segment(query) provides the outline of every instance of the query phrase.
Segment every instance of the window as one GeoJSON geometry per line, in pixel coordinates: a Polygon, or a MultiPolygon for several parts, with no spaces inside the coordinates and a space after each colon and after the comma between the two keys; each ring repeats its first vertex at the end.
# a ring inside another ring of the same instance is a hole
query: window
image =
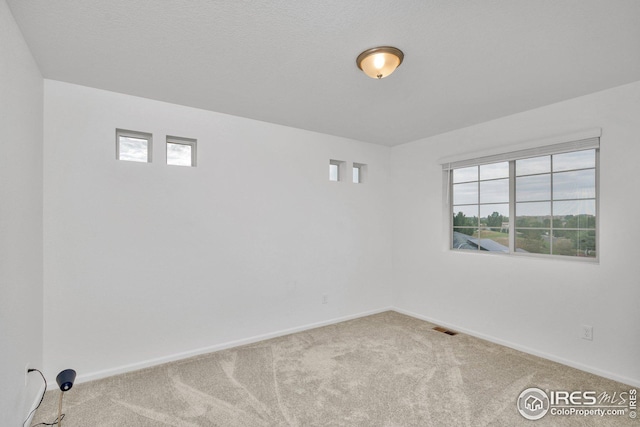
{"type": "Polygon", "coordinates": [[[330,163],[329,166],[329,180],[331,181],[335,181],[335,182],[339,181],[339,167],[338,165],[334,163],[330,163]]]}
{"type": "Polygon", "coordinates": [[[152,144],[152,135],[148,133],[116,129],[116,159],[121,160],[139,162],[151,162],[152,144]]]}
{"type": "Polygon", "coordinates": [[[169,136],[166,137],[166,159],[168,165],[188,166],[195,167],[196,165],[196,140],[192,139],[169,136]]]}
{"type": "Polygon", "coordinates": [[[477,165],[468,166],[471,161],[456,162],[445,166],[450,184],[451,210],[451,248],[455,250],[482,251],[509,253],[551,255],[595,259],[597,255],[597,169],[599,150],[599,137],[585,140],[476,159],[477,165]]]}
{"type": "Polygon", "coordinates": [[[455,169],[452,171],[453,217],[453,249],[468,249],[509,252],[509,162],[496,163],[455,169]]]}
{"type": "Polygon", "coordinates": [[[329,165],[329,180],[335,182],[341,181],[344,173],[345,162],[338,160],[330,160],[329,165]]]}
{"type": "Polygon", "coordinates": [[[367,166],[366,164],[357,163],[353,163],[353,172],[352,176],[353,180],[353,183],[363,183],[365,178],[367,166]]]}

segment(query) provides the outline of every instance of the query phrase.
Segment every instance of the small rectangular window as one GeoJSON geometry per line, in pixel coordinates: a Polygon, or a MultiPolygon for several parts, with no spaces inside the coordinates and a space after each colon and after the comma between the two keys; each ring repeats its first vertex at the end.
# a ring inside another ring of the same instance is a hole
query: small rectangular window
{"type": "Polygon", "coordinates": [[[329,168],[329,180],[332,181],[339,181],[339,168],[337,164],[334,164],[330,163],[329,168]]]}
{"type": "Polygon", "coordinates": [[[353,183],[363,183],[365,179],[366,171],[367,173],[367,165],[365,164],[357,163],[353,163],[353,173],[352,177],[353,179],[353,183]]]}
{"type": "Polygon", "coordinates": [[[342,180],[343,175],[344,171],[344,166],[345,162],[338,160],[330,160],[329,165],[329,180],[333,182],[337,182],[342,180]]]}
{"type": "Polygon", "coordinates": [[[116,159],[125,161],[144,162],[151,163],[152,145],[152,135],[149,133],[116,129],[116,159]]]}
{"type": "Polygon", "coordinates": [[[197,140],[193,139],[169,136],[168,135],[166,141],[167,163],[168,165],[189,166],[193,167],[196,166],[196,146],[197,140]]]}

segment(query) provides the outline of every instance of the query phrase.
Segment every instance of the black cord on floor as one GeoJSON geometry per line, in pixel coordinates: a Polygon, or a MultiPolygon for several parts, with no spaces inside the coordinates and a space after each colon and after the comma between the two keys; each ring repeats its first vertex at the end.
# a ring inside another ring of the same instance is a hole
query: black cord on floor
{"type": "Polygon", "coordinates": [[[25,424],[29,419],[34,412],[39,408],[42,403],[44,396],[46,392],[47,386],[46,380],[44,376],[40,370],[36,369],[28,369],[28,373],[35,371],[39,373],[40,373],[41,376],[43,380],[45,386],[40,400],[38,404],[29,414],[23,423],[23,427],[24,427],[25,424]]]}
{"type": "MultiPolygon", "coordinates": [[[[43,401],[47,388],[47,383],[45,378],[43,374],[40,370],[36,369],[28,369],[28,373],[35,371],[39,373],[43,380],[45,387],[40,400],[38,404],[29,414],[23,423],[23,427],[29,419],[34,412],[39,408],[43,401]]],[[[65,418],[65,414],[61,414],[60,419],[56,418],[52,423],[46,423],[42,422],[31,427],[42,426],[53,426],[57,424],[65,418]]]]}
{"type": "Polygon", "coordinates": [[[47,423],[43,422],[35,425],[31,427],[44,426],[53,426],[57,425],[59,421],[61,421],[65,418],[65,414],[64,415],[63,413],[58,421],[58,418],[51,423],[47,423]]]}

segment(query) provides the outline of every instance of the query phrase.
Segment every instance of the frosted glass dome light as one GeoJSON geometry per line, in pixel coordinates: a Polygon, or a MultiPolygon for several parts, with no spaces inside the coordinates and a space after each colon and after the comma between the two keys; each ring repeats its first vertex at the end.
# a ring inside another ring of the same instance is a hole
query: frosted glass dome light
{"type": "Polygon", "coordinates": [[[397,67],[402,63],[404,56],[403,52],[396,48],[388,46],[378,47],[366,50],[359,55],[356,61],[359,68],[367,75],[372,78],[380,79],[386,77],[394,72],[397,67]]]}

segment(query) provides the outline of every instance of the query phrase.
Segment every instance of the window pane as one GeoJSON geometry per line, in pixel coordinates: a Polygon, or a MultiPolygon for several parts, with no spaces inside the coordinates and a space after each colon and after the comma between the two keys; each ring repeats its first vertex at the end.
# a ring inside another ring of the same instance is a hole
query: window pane
{"type": "Polygon", "coordinates": [[[478,204],[478,185],[477,181],[472,183],[458,184],[453,184],[453,204],[478,204]]]}
{"type": "Polygon", "coordinates": [[[553,155],[553,170],[554,172],[566,170],[588,168],[595,168],[595,150],[586,150],[582,151],[553,155]]]}
{"type": "Polygon", "coordinates": [[[353,167],[353,183],[360,183],[360,168],[358,167],[353,167]]]}
{"type": "Polygon", "coordinates": [[[476,243],[480,246],[480,250],[484,250],[494,252],[498,252],[509,253],[509,237],[508,232],[505,233],[497,231],[489,230],[480,230],[480,240],[476,243]]]}
{"type": "Polygon", "coordinates": [[[490,251],[495,252],[508,252],[508,234],[489,231],[481,231],[479,232],[477,228],[467,227],[455,227],[453,231],[452,242],[453,249],[490,251]],[[477,237],[479,233],[481,233],[481,238],[477,237]]]}
{"type": "Polygon", "coordinates": [[[596,257],[596,246],[595,231],[581,231],[559,230],[554,230],[553,237],[552,255],[559,255],[585,257],[596,257]]]}
{"type": "Polygon", "coordinates": [[[551,156],[544,156],[540,157],[516,160],[516,176],[519,176],[532,174],[547,173],[551,171],[551,156]]]}
{"type": "Polygon", "coordinates": [[[550,238],[550,231],[547,229],[516,229],[516,236],[515,243],[517,252],[523,252],[541,254],[550,254],[550,246],[549,242],[550,238]]]}
{"type": "Polygon", "coordinates": [[[581,215],[554,215],[553,223],[553,227],[558,229],[565,228],[590,229],[595,229],[596,221],[595,215],[587,215],[583,214],[581,215]]]}
{"type": "Polygon", "coordinates": [[[188,166],[192,166],[192,149],[191,145],[185,144],[168,143],[167,144],[167,164],[170,165],[188,166]]]}
{"type": "Polygon", "coordinates": [[[509,207],[508,202],[504,204],[496,204],[480,205],[480,224],[489,228],[494,231],[502,231],[500,230],[508,231],[509,213],[509,207]]]}
{"type": "Polygon", "coordinates": [[[477,165],[472,167],[462,168],[453,170],[453,183],[467,182],[472,181],[478,181],[478,169],[477,165]]]}
{"type": "Polygon", "coordinates": [[[516,227],[550,227],[551,211],[551,202],[529,202],[527,203],[516,203],[516,227]]]}
{"type": "Polygon", "coordinates": [[[480,167],[480,180],[494,179],[499,178],[509,178],[509,162],[500,162],[502,163],[497,163],[482,165],[480,167]]]}
{"type": "Polygon", "coordinates": [[[509,179],[498,179],[500,180],[484,181],[480,181],[480,203],[494,203],[509,202],[509,179]]]}
{"type": "Polygon", "coordinates": [[[520,202],[525,201],[534,201],[551,200],[551,174],[545,174],[543,175],[538,175],[516,178],[516,201],[520,202]]]}
{"type": "Polygon", "coordinates": [[[119,160],[133,161],[138,162],[148,162],[148,142],[146,139],[130,137],[120,136],[119,139],[119,160]]]}
{"type": "Polygon", "coordinates": [[[503,216],[505,221],[508,221],[509,209],[509,203],[503,203],[501,204],[490,204],[480,205],[480,213],[481,217],[485,218],[495,212],[503,216]]]}
{"type": "Polygon", "coordinates": [[[338,165],[334,164],[329,164],[329,177],[330,181],[338,181],[338,165]]]}
{"type": "Polygon", "coordinates": [[[473,236],[477,236],[477,228],[462,228],[456,227],[453,229],[452,244],[452,248],[462,250],[478,250],[477,238],[473,236]]]}
{"type": "Polygon", "coordinates": [[[556,173],[553,176],[553,196],[554,200],[561,199],[595,198],[596,192],[595,169],[588,169],[579,171],[556,173]]]}
{"type": "Polygon", "coordinates": [[[569,201],[563,201],[553,202],[553,211],[554,217],[560,216],[577,215],[586,215],[595,217],[596,213],[596,205],[595,200],[573,200],[569,201]]]}
{"type": "Polygon", "coordinates": [[[478,227],[478,205],[473,205],[471,206],[454,206],[453,211],[453,223],[454,227],[463,226],[471,226],[478,227]]]}
{"type": "Polygon", "coordinates": [[[590,215],[595,216],[596,212],[595,213],[596,205],[595,200],[572,200],[568,201],[559,201],[553,203],[554,215],[590,215]]]}

